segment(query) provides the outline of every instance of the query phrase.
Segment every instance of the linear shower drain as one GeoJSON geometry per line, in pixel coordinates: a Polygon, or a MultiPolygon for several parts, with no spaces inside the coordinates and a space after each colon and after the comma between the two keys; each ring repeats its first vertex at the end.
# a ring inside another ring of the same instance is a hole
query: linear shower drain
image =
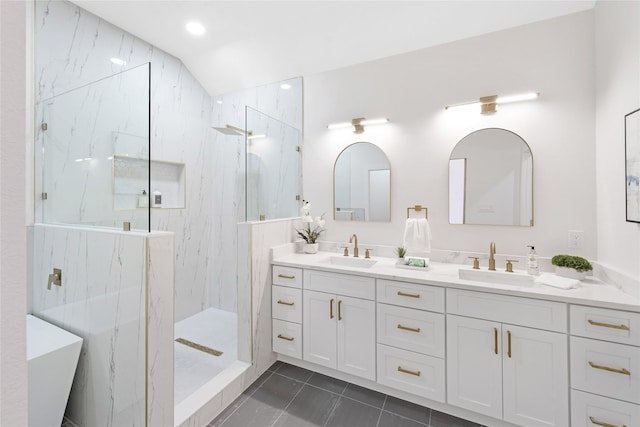
{"type": "Polygon", "coordinates": [[[202,351],[217,357],[222,356],[223,352],[191,341],[183,338],[179,338],[175,339],[175,341],[181,344],[188,346],[197,350],[202,351]]]}

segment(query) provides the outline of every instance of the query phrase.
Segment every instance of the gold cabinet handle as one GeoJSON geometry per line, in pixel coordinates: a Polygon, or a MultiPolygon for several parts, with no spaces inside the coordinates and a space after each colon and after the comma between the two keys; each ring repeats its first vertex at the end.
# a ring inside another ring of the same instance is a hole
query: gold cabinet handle
{"type": "Polygon", "coordinates": [[[419,327],[417,328],[408,327],[401,324],[398,324],[397,327],[399,329],[414,332],[418,333],[422,330],[419,327]]]}
{"type": "MultiPolygon", "coordinates": [[[[589,419],[592,424],[604,427],[619,427],[619,426],[601,421],[600,421],[596,419],[592,416],[589,416],[589,419]]],[[[622,425],[622,427],[627,427],[626,425],[622,425]]]]}
{"type": "Polygon", "coordinates": [[[627,331],[631,330],[628,326],[624,325],[618,325],[599,322],[589,319],[588,320],[588,321],[591,325],[609,328],[627,331]]]}
{"type": "Polygon", "coordinates": [[[511,346],[511,332],[509,331],[507,331],[508,345],[507,354],[510,359],[512,357],[511,346]]]}
{"type": "Polygon", "coordinates": [[[333,319],[334,318],[333,309],[334,300],[333,297],[330,301],[330,319],[333,319]]]}
{"type": "Polygon", "coordinates": [[[294,338],[292,337],[288,337],[281,334],[278,334],[277,338],[289,341],[294,341],[294,338]]]}
{"type": "Polygon", "coordinates": [[[342,300],[339,300],[338,303],[338,320],[342,320],[341,309],[342,304],[342,300]]]}
{"type": "Polygon", "coordinates": [[[420,294],[414,294],[406,293],[401,291],[397,291],[397,295],[402,296],[414,298],[420,298],[420,294]]]}
{"type": "Polygon", "coordinates": [[[498,329],[496,328],[494,328],[494,351],[497,356],[498,353],[498,329]]]}
{"type": "Polygon", "coordinates": [[[280,278],[289,279],[295,279],[295,276],[294,275],[290,275],[278,274],[279,279],[280,278]]]}
{"type": "Polygon", "coordinates": [[[278,300],[277,303],[283,305],[290,306],[294,306],[294,302],[288,302],[280,300],[278,300]]]}
{"type": "Polygon", "coordinates": [[[400,366],[398,366],[397,370],[400,372],[411,375],[418,376],[418,377],[421,376],[421,371],[415,371],[407,370],[403,368],[400,366]]]}
{"type": "Polygon", "coordinates": [[[589,360],[589,364],[592,368],[604,370],[610,372],[626,375],[630,375],[630,371],[624,368],[620,369],[613,368],[601,365],[599,365],[590,361],[589,360]]]}

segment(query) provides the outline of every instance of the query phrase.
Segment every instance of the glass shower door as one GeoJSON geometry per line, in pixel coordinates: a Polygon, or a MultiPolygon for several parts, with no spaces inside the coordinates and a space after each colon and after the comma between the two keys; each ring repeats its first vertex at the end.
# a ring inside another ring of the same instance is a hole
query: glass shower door
{"type": "Polygon", "coordinates": [[[301,192],[300,130],[249,107],[246,107],[246,217],[247,221],[295,217],[299,215],[299,196],[301,192]]]}
{"type": "Polygon", "coordinates": [[[150,81],[149,76],[150,64],[146,64],[59,95],[42,102],[42,122],[40,126],[41,149],[37,154],[36,170],[42,170],[42,176],[37,184],[40,189],[36,202],[40,205],[38,221],[45,223],[121,228],[124,222],[129,222],[132,228],[146,231],[150,229],[148,196],[149,192],[150,115],[149,102],[150,81]]]}

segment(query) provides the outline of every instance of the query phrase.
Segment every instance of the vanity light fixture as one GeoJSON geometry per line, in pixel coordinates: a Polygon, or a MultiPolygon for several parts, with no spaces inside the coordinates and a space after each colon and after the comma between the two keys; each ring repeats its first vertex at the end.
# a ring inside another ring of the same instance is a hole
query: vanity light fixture
{"type": "Polygon", "coordinates": [[[119,58],[113,57],[111,59],[110,57],[110,62],[111,62],[116,65],[126,65],[126,61],[125,61],[119,58]]]}
{"type": "Polygon", "coordinates": [[[390,122],[388,118],[376,119],[354,118],[351,122],[347,122],[332,124],[330,124],[326,127],[331,130],[336,129],[351,127],[354,133],[358,134],[364,132],[364,126],[368,125],[383,124],[390,122]]]}
{"type": "Polygon", "coordinates": [[[280,85],[281,89],[286,90],[288,90],[292,88],[292,86],[291,85],[287,83],[284,83],[280,85]]]}
{"type": "Polygon", "coordinates": [[[496,108],[498,104],[502,104],[537,99],[540,93],[532,92],[522,94],[507,96],[500,96],[496,95],[479,97],[479,101],[474,101],[445,106],[445,109],[464,106],[468,107],[473,106],[480,106],[480,114],[489,114],[494,113],[498,110],[496,108]]]}

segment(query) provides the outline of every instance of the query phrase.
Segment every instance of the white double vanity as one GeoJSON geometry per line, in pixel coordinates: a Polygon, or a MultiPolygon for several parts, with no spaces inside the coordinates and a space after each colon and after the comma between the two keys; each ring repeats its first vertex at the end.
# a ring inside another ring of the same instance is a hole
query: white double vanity
{"type": "Polygon", "coordinates": [[[576,289],[562,290],[535,284],[520,286],[492,284],[459,279],[457,264],[433,263],[427,272],[395,268],[393,259],[377,257],[375,265],[362,268],[330,263],[332,252],[315,254],[289,254],[273,259],[272,293],[273,349],[281,360],[459,416],[469,417],[469,411],[492,418],[478,417],[479,421],[489,424],[491,419],[522,426],[581,426],[628,427],[640,425],[640,301],[613,286],[591,279],[576,289]]]}

